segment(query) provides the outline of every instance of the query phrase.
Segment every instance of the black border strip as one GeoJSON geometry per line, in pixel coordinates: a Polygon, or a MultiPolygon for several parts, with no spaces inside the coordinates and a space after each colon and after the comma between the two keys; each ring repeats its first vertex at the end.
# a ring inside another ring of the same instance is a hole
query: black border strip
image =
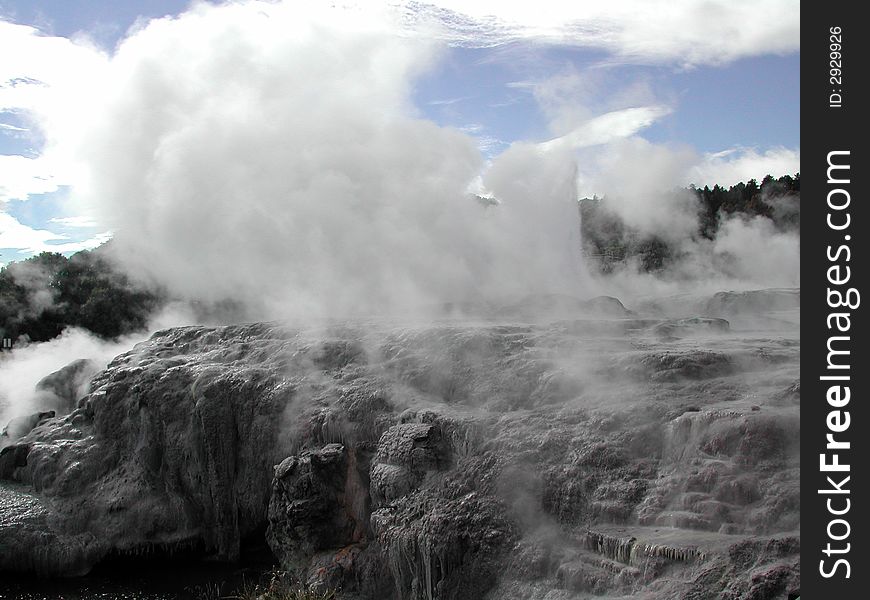
{"type": "Polygon", "coordinates": [[[801,278],[803,290],[802,332],[801,472],[802,598],[856,599],[869,597],[870,571],[867,548],[868,473],[866,465],[870,451],[870,415],[866,407],[869,369],[861,349],[869,341],[864,308],[851,288],[859,294],[867,289],[863,282],[870,263],[865,237],[870,229],[870,215],[864,195],[867,191],[867,157],[861,130],[867,128],[863,113],[868,105],[863,85],[868,61],[866,25],[857,13],[861,3],[830,2],[805,3],[801,9],[801,117],[802,163],[801,278]],[[835,459],[841,465],[849,465],[848,470],[823,470],[820,455],[829,466],[835,459]],[[840,300],[839,292],[851,306],[835,306],[840,300]],[[828,447],[827,434],[833,435],[834,447],[828,447]],[[831,354],[828,347],[849,353],[831,354]],[[845,401],[845,387],[849,388],[849,402],[845,401]],[[829,161],[837,166],[829,173],[829,161]],[[833,312],[849,317],[830,317],[833,312]]]}

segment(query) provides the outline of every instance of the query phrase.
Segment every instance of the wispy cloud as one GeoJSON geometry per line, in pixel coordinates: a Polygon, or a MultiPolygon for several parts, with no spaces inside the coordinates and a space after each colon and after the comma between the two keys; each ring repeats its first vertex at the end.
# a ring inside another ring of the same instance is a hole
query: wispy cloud
{"type": "Polygon", "coordinates": [[[473,135],[482,133],[485,129],[484,125],[477,123],[471,123],[459,127],[460,131],[473,135]]]}
{"type": "Polygon", "coordinates": [[[591,119],[587,121],[568,133],[540,144],[540,148],[544,150],[551,150],[558,147],[581,148],[598,145],[606,144],[618,139],[627,138],[648,127],[663,117],[671,113],[671,109],[665,106],[643,106],[609,112],[591,119]]]}
{"type": "Polygon", "coordinates": [[[483,155],[488,158],[492,158],[497,154],[509,147],[510,143],[503,140],[487,132],[487,128],[483,125],[478,123],[472,123],[459,127],[459,130],[473,137],[477,142],[478,147],[483,155]]]}
{"type": "Polygon", "coordinates": [[[566,2],[562,0],[539,0],[535,2],[499,0],[468,2],[461,0],[434,0],[419,2],[409,1],[396,3],[405,8],[405,19],[412,29],[425,24],[438,23],[442,36],[453,44],[480,47],[497,46],[521,40],[549,44],[600,49],[628,62],[688,66],[726,63],[749,56],[764,54],[785,54],[799,49],[800,17],[796,5],[788,0],[711,0],[704,2],[693,0],[623,0],[619,2],[566,2]]]}
{"type": "Polygon", "coordinates": [[[0,131],[13,132],[13,133],[18,132],[20,133],[29,132],[29,129],[19,127],[5,123],[0,123],[0,131]]]}
{"type": "Polygon", "coordinates": [[[509,98],[496,102],[488,103],[486,106],[489,108],[502,108],[516,105],[522,101],[522,99],[515,97],[509,97],[509,98]]]}
{"type": "Polygon", "coordinates": [[[511,145],[509,143],[499,138],[493,136],[481,135],[482,136],[475,136],[478,143],[478,147],[483,155],[490,159],[493,158],[511,145]]]}
{"type": "Polygon", "coordinates": [[[7,212],[0,212],[0,249],[11,249],[26,254],[36,254],[43,251],[66,253],[97,247],[112,237],[111,232],[102,232],[83,240],[76,240],[65,234],[57,233],[44,229],[33,228],[23,224],[7,212]]]}
{"type": "Polygon", "coordinates": [[[702,160],[689,171],[689,181],[699,186],[719,184],[727,186],[751,179],[760,180],[768,174],[775,176],[786,174],[794,174],[800,171],[800,150],[781,147],[776,147],[761,151],[756,148],[739,147],[704,155],[702,160]]]}
{"type": "Polygon", "coordinates": [[[50,218],[49,222],[65,227],[74,228],[91,228],[99,226],[96,221],[90,217],[84,216],[73,216],[71,217],[50,218]]]}
{"type": "MultiPolygon", "coordinates": [[[[702,3],[695,0],[627,0],[616,3],[587,2],[483,0],[471,3],[458,0],[365,0],[346,0],[338,5],[296,6],[293,10],[323,13],[337,29],[348,31],[379,30],[408,37],[435,39],[448,44],[477,47],[505,47],[515,44],[592,48],[617,61],[684,66],[727,63],[747,56],[790,53],[799,50],[800,13],[789,0],[710,0],[702,3]]],[[[88,125],[75,117],[88,112],[86,104],[101,95],[113,57],[84,38],[69,39],[44,34],[35,28],[0,20],[0,55],[8,58],[0,62],[0,111],[19,110],[37,117],[33,120],[54,137],[82,137],[78,130],[88,125]]],[[[0,200],[18,199],[56,189],[77,174],[70,157],[56,159],[51,170],[4,156],[0,171],[0,200]],[[66,159],[63,175],[55,170],[66,159]]],[[[243,1],[264,13],[275,12],[275,2],[243,1]]],[[[432,106],[448,106],[464,101],[468,97],[449,97],[432,101],[432,106]]],[[[24,132],[17,125],[3,124],[0,128],[7,135],[24,132]]],[[[536,83],[519,81],[507,87],[535,90],[536,83]]],[[[579,125],[575,123],[553,134],[563,133],[579,125]]],[[[653,104],[647,101],[634,107],[653,104]]],[[[511,103],[509,99],[494,106],[511,103]]]]}
{"type": "Polygon", "coordinates": [[[538,86],[538,82],[533,81],[529,80],[523,80],[521,81],[515,81],[507,82],[504,86],[510,89],[515,89],[532,91],[538,86]]]}
{"type": "Polygon", "coordinates": [[[439,99],[428,101],[427,104],[433,106],[446,106],[453,105],[466,100],[473,98],[473,96],[464,96],[460,97],[451,98],[443,99],[439,99]]]}

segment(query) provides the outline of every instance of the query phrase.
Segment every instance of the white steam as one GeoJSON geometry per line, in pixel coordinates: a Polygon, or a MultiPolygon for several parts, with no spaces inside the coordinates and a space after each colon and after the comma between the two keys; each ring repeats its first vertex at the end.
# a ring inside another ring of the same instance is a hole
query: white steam
{"type": "Polygon", "coordinates": [[[768,219],[760,217],[749,219],[736,217],[725,220],[722,224],[715,240],[715,251],[727,261],[722,268],[733,278],[744,282],[750,287],[800,287],[800,240],[797,232],[780,232],[775,229],[772,222],[768,219]]]}
{"type": "Polygon", "coordinates": [[[639,137],[631,137],[611,143],[603,149],[599,148],[584,154],[594,164],[591,172],[585,176],[580,189],[604,190],[609,200],[608,205],[629,227],[637,229],[643,233],[656,235],[668,240],[684,240],[696,231],[698,226],[698,209],[696,201],[691,195],[678,190],[683,183],[687,169],[694,159],[694,153],[686,148],[674,148],[653,144],[639,137]]]}
{"type": "MultiPolygon", "coordinates": [[[[800,237],[798,231],[778,231],[770,219],[719,212],[720,228],[712,241],[699,236],[700,203],[694,193],[685,188],[693,176],[701,172],[723,171],[724,157],[700,159],[691,149],[654,144],[639,137],[629,137],[598,148],[581,150],[580,157],[579,190],[581,195],[590,197],[598,190],[606,195],[606,210],[611,211],[631,230],[642,238],[653,236],[666,242],[673,251],[672,261],[663,273],[644,273],[640,264],[631,262],[618,272],[595,283],[594,288],[600,293],[615,295],[628,302],[641,296],[669,295],[686,292],[707,293],[730,289],[742,290],[775,287],[796,287],[800,285],[800,237]]],[[[742,154],[730,175],[735,176],[738,170],[749,168],[754,153],[749,151],[742,154]]],[[[797,210],[793,204],[767,198],[776,211],[784,212],[797,210]]],[[[782,166],[794,166],[799,157],[789,157],[782,166]]],[[[725,188],[741,180],[722,179],[725,188]]],[[[753,173],[771,165],[762,160],[753,173]]],[[[779,175],[788,171],[773,171],[779,175]]]]}
{"type": "Polygon", "coordinates": [[[102,368],[115,356],[129,349],[132,344],[141,340],[143,336],[131,336],[112,343],[108,343],[85,330],[68,328],[59,337],[47,342],[30,344],[0,355],[0,429],[13,417],[26,415],[54,407],[40,405],[40,396],[36,390],[36,384],[45,377],[79,358],[91,359],[102,368]]]}
{"type": "Polygon", "coordinates": [[[291,4],[242,3],[218,7],[201,5],[177,18],[154,21],[124,41],[107,66],[102,96],[91,98],[86,113],[77,115],[79,130],[59,143],[78,157],[89,174],[89,184],[77,192],[114,232],[119,255],[132,272],[153,276],[181,296],[213,301],[231,298],[255,306],[257,316],[305,316],[405,310],[441,302],[479,300],[538,291],[579,291],[582,281],[571,246],[578,234],[566,228],[565,215],[576,217],[573,160],[567,154],[520,148],[501,157],[483,179],[503,200],[503,206],[485,207],[466,192],[484,167],[474,139],[457,130],[440,127],[417,116],[409,98],[415,77],[432,62],[436,50],[428,41],[392,34],[387,16],[350,24],[332,14],[301,13],[291,4]]]}
{"type": "Polygon", "coordinates": [[[0,431],[11,418],[24,416],[55,408],[51,403],[45,404],[45,395],[38,393],[36,386],[43,378],[76,360],[83,359],[91,361],[101,370],[116,356],[129,350],[135,344],[146,339],[152,331],[189,324],[196,318],[184,304],[171,303],[153,317],[145,330],[129,334],[113,341],[106,341],[83,329],[69,327],[61,335],[47,342],[29,343],[23,340],[17,340],[12,351],[0,353],[0,431]]]}

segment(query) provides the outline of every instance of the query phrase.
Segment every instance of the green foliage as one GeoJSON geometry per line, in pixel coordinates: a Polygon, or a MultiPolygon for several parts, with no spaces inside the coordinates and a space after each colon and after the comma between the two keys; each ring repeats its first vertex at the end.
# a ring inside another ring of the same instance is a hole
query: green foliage
{"type": "Polygon", "coordinates": [[[799,227],[799,211],[800,173],[793,176],[786,175],[776,179],[769,175],[764,178],[760,187],[755,180],[738,184],[727,189],[716,185],[712,189],[706,186],[702,189],[694,189],[701,206],[700,219],[700,234],[709,239],[713,239],[718,230],[722,214],[741,213],[752,216],[761,216],[769,218],[781,229],[795,229],[799,227]],[[780,209],[783,204],[786,209],[790,203],[792,210],[780,209]]]}
{"type": "Polygon", "coordinates": [[[244,584],[241,590],[236,595],[224,596],[229,600],[339,600],[336,590],[319,591],[292,580],[286,572],[276,570],[271,573],[269,584],[259,585],[244,584]]]}
{"type": "Polygon", "coordinates": [[[0,270],[0,332],[3,337],[15,339],[25,335],[30,341],[46,341],[57,336],[68,326],[83,327],[101,337],[109,339],[143,328],[151,314],[163,302],[163,295],[159,291],[134,284],[125,274],[114,266],[108,259],[105,245],[95,250],[79,252],[66,259],[62,254],[45,252],[24,261],[13,263],[0,270]]]}
{"type": "Polygon", "coordinates": [[[222,600],[227,597],[223,593],[223,583],[210,583],[202,585],[198,585],[191,587],[185,588],[186,592],[197,600],[222,600]]]}

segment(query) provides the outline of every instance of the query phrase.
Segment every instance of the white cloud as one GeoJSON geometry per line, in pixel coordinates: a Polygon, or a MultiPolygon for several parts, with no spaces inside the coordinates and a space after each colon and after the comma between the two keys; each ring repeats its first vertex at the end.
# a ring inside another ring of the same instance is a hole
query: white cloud
{"type": "MultiPolygon", "coordinates": [[[[618,61],[684,66],[723,63],[750,55],[793,52],[799,48],[799,15],[793,4],[774,0],[740,1],[513,2],[440,0],[431,4],[397,0],[391,9],[375,10],[372,3],[348,2],[339,10],[315,3],[241,1],[218,6],[202,3],[181,16],[142,23],[110,57],[84,42],[44,36],[29,27],[0,23],[0,81],[0,110],[27,111],[48,142],[40,158],[6,157],[0,163],[0,198],[21,198],[69,184],[116,233],[129,266],[156,274],[177,291],[215,298],[231,296],[327,310],[382,305],[394,300],[441,300],[496,291],[544,288],[565,273],[555,256],[565,256],[567,212],[572,200],[575,164],[564,146],[579,148],[584,181],[630,197],[626,213],[659,229],[671,228],[682,206],[658,207],[641,196],[645,189],[689,182],[693,173],[720,180],[755,169],[763,158],[772,170],[780,153],[745,151],[699,159],[692,151],[652,145],[635,135],[672,110],[641,83],[621,90],[585,85],[585,79],[570,76],[550,90],[540,83],[528,84],[541,102],[555,138],[541,149],[520,143],[496,158],[481,180],[506,199],[496,216],[466,202],[465,191],[485,167],[477,147],[499,143],[420,120],[410,94],[415,77],[435,63],[439,49],[430,39],[479,46],[519,40],[603,49],[618,61]],[[612,101],[595,101],[596,91],[612,101]]],[[[47,230],[29,228],[0,212],[0,246],[32,252],[73,248],[107,238],[107,233],[79,242],[47,230]]]]}
{"type": "Polygon", "coordinates": [[[13,133],[25,133],[29,131],[29,129],[20,127],[5,123],[0,123],[0,130],[13,133]]]}
{"type": "Polygon", "coordinates": [[[29,195],[56,192],[60,186],[67,185],[72,181],[66,166],[43,156],[35,157],[27,157],[19,155],[0,155],[0,205],[11,200],[25,200],[29,195]]]}
{"type": "Polygon", "coordinates": [[[75,41],[62,37],[42,35],[36,28],[0,20],[0,54],[5,58],[0,63],[0,111],[23,109],[31,111],[50,111],[59,100],[55,91],[59,87],[70,89],[91,83],[90,75],[100,70],[105,64],[106,56],[84,38],[75,41]]]}
{"type": "MultiPolygon", "coordinates": [[[[800,171],[800,150],[776,147],[761,151],[754,148],[735,148],[700,156],[690,148],[652,143],[640,137],[633,136],[609,141],[604,147],[580,148],[579,192],[581,196],[603,195],[607,194],[636,199],[640,203],[652,195],[693,184],[699,187],[719,185],[726,187],[753,179],[760,181],[768,174],[777,177],[787,174],[794,174],[800,171]]],[[[640,228],[645,220],[651,223],[661,221],[664,226],[670,217],[665,214],[660,218],[654,213],[629,204],[623,216],[640,228]]]]}
{"type": "Polygon", "coordinates": [[[99,226],[93,218],[85,216],[73,216],[71,217],[67,217],[53,218],[49,219],[49,223],[54,223],[65,227],[76,228],[91,228],[99,226]]]}
{"type": "Polygon", "coordinates": [[[457,44],[476,46],[496,45],[518,40],[524,40],[605,50],[626,61],[651,64],[674,64],[679,65],[722,64],[744,57],[763,54],[783,54],[799,50],[800,39],[800,13],[798,4],[790,0],[624,0],[617,2],[567,2],[563,0],[480,0],[473,2],[462,0],[431,0],[427,2],[408,1],[398,3],[406,7],[408,21],[417,26],[430,22],[439,23],[443,37],[457,44]]]}
{"type": "Polygon", "coordinates": [[[85,240],[62,241],[71,239],[68,235],[55,233],[44,229],[36,229],[23,224],[8,213],[0,212],[0,248],[17,250],[27,254],[36,254],[43,251],[60,252],[60,253],[71,252],[97,247],[112,237],[111,232],[103,232],[85,240]]]}
{"type": "Polygon", "coordinates": [[[34,229],[22,224],[8,213],[0,212],[0,248],[9,248],[21,250],[28,252],[38,252],[40,248],[45,246],[47,241],[64,240],[66,236],[45,230],[34,229]]]}
{"type": "MultiPolygon", "coordinates": [[[[619,60],[674,65],[720,64],[751,55],[792,52],[799,49],[799,11],[789,0],[705,0],[629,0],[615,3],[583,2],[482,0],[470,3],[459,0],[385,0],[379,1],[347,0],[337,5],[291,3],[300,24],[312,16],[329,22],[331,27],[344,32],[366,31],[436,39],[460,45],[485,46],[521,40],[602,49],[619,60]]],[[[87,104],[108,93],[110,56],[82,36],[74,40],[42,34],[33,27],[0,21],[0,98],[0,110],[15,110],[31,116],[37,128],[50,133],[44,156],[55,154],[49,169],[32,164],[16,170],[0,167],[3,185],[0,198],[20,198],[52,190],[71,181],[86,185],[74,155],[62,155],[54,142],[69,137],[80,137],[89,124],[79,116],[90,113],[87,104]],[[56,171],[63,164],[64,174],[56,171]]],[[[250,10],[273,16],[289,11],[290,4],[251,0],[220,8],[228,12],[250,10]]],[[[610,108],[610,111],[635,108],[635,116],[625,112],[617,124],[628,127],[615,138],[633,134],[629,120],[643,111],[658,110],[660,103],[639,102],[610,108]]],[[[605,132],[584,130],[578,121],[558,128],[557,137],[579,127],[575,138],[596,138],[605,132]]],[[[168,18],[136,25],[171,32],[173,19],[168,18]]],[[[201,19],[213,8],[203,3],[186,13],[188,20],[201,19]]],[[[294,35],[293,24],[286,35],[294,35]]]]}
{"type": "Polygon", "coordinates": [[[609,112],[590,119],[568,133],[540,144],[541,149],[548,150],[558,147],[569,147],[578,149],[591,146],[607,144],[613,141],[629,137],[648,127],[663,117],[671,114],[672,110],[665,106],[643,106],[609,112]]]}
{"type": "Polygon", "coordinates": [[[112,239],[113,235],[111,231],[105,231],[96,234],[89,238],[83,240],[68,242],[61,244],[49,244],[39,249],[39,251],[47,251],[63,253],[76,252],[83,250],[89,250],[95,248],[112,239]]]}
{"type": "Polygon", "coordinates": [[[794,174],[800,171],[800,150],[781,147],[774,147],[762,152],[755,148],[735,148],[705,155],[701,161],[693,167],[688,174],[686,183],[693,183],[699,186],[720,184],[727,187],[742,181],[753,179],[760,181],[768,174],[777,177],[786,174],[794,174]]]}
{"type": "MultiPolygon", "coordinates": [[[[76,181],[78,171],[74,160],[54,151],[53,140],[86,126],[75,118],[93,94],[99,94],[101,76],[107,63],[107,56],[84,39],[71,40],[66,38],[42,35],[37,29],[0,20],[0,56],[4,57],[0,64],[0,112],[14,112],[40,133],[50,133],[47,146],[40,149],[40,156],[0,155],[0,204],[13,199],[24,200],[30,195],[53,192],[63,185],[68,185],[76,181]]],[[[16,133],[25,128],[7,125],[4,130],[14,127],[16,133]]]]}

